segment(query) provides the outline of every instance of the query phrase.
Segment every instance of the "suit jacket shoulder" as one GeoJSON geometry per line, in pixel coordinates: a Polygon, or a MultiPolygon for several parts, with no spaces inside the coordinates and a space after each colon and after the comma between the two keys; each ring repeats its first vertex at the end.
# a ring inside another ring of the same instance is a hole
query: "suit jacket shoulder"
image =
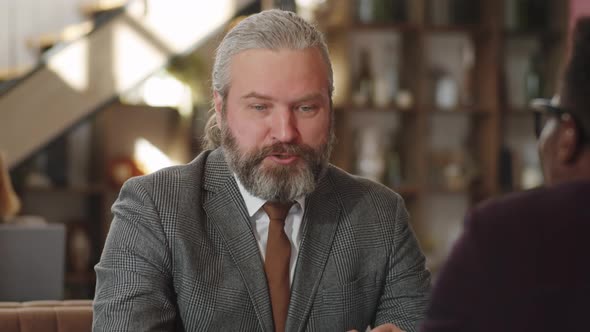
{"type": "MultiPolygon", "coordinates": [[[[400,195],[391,189],[381,184],[359,176],[352,175],[335,166],[331,165],[328,169],[327,176],[333,187],[333,189],[347,214],[361,214],[367,216],[373,215],[381,219],[390,221],[398,219],[405,211],[405,207],[404,202],[400,195]]],[[[408,221],[404,219],[400,222],[408,221]]]]}
{"type": "MultiPolygon", "coordinates": [[[[177,328],[194,331],[223,330],[273,331],[272,313],[262,258],[245,206],[234,178],[227,167],[222,150],[205,151],[189,164],[167,168],[150,175],[134,178],[125,184],[113,208],[114,218],[101,261],[97,266],[97,288],[95,302],[95,330],[137,330],[145,331],[177,328]]],[[[363,330],[370,324],[395,323],[406,331],[414,331],[417,323],[422,317],[429,289],[429,273],[424,267],[424,260],[410,227],[402,199],[390,189],[370,181],[350,175],[330,165],[325,174],[321,177],[316,190],[306,198],[301,244],[294,277],[287,324],[287,331],[363,330]]]]}

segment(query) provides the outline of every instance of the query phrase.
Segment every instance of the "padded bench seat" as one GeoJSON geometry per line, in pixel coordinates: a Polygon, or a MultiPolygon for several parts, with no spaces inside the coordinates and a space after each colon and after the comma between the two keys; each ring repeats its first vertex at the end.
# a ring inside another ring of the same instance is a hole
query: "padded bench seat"
{"type": "Polygon", "coordinates": [[[0,331],[5,332],[91,332],[92,326],[92,300],[70,300],[60,301],[51,300],[47,301],[7,302],[0,302],[0,331]]]}

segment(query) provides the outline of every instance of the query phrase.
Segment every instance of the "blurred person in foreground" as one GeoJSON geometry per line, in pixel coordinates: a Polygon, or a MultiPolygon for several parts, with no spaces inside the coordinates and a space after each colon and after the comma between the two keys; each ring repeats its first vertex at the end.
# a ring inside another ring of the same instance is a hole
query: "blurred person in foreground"
{"type": "Polygon", "coordinates": [[[328,163],[334,138],[333,83],[331,64],[323,37],[315,28],[293,13],[277,10],[270,10],[245,18],[229,32],[218,47],[212,75],[215,111],[207,126],[208,149],[188,164],[165,169],[150,175],[131,179],[123,187],[113,209],[114,217],[100,262],[96,266],[97,282],[94,310],[94,331],[345,331],[354,329],[365,331],[369,325],[381,331],[415,331],[425,312],[431,277],[408,221],[408,215],[400,196],[384,186],[346,173],[328,163]]]}
{"type": "Polygon", "coordinates": [[[435,285],[427,316],[421,332],[460,331],[589,331],[588,314],[590,294],[590,265],[587,261],[590,246],[590,17],[578,20],[574,34],[573,52],[561,82],[560,97],[552,100],[535,100],[533,104],[540,157],[547,187],[508,195],[502,198],[482,204],[471,211],[466,218],[465,230],[455,246],[435,285]]]}

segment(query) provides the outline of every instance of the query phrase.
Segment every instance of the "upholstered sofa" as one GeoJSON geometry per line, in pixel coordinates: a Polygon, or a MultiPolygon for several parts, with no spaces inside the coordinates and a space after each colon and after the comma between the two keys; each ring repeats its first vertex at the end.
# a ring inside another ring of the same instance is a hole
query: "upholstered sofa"
{"type": "Polygon", "coordinates": [[[90,332],[92,328],[92,300],[75,300],[55,301],[52,300],[48,301],[8,302],[0,302],[0,331],[5,332],[90,332]]]}

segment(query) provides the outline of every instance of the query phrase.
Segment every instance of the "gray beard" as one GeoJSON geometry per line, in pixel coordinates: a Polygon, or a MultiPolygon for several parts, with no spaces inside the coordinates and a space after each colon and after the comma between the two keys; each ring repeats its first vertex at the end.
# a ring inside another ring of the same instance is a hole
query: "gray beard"
{"type": "Polygon", "coordinates": [[[246,190],[252,195],[267,201],[284,202],[291,202],[300,197],[306,196],[314,191],[321,175],[328,165],[332,144],[331,139],[316,150],[307,145],[287,144],[279,143],[242,154],[239,149],[235,138],[226,125],[221,124],[221,144],[229,169],[234,172],[246,190]],[[297,155],[304,163],[298,162],[293,165],[262,165],[263,160],[268,156],[279,152],[297,155]]]}

